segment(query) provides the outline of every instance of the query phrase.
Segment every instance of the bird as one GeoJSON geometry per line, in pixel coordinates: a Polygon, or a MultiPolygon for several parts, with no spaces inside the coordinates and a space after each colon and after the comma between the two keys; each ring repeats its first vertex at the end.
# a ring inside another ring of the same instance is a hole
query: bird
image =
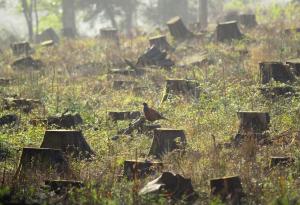
{"type": "Polygon", "coordinates": [[[163,116],[157,111],[147,106],[149,105],[147,103],[143,103],[144,108],[143,109],[144,115],[146,119],[147,120],[151,122],[152,122],[163,119],[163,120],[167,120],[168,119],[163,116]]]}

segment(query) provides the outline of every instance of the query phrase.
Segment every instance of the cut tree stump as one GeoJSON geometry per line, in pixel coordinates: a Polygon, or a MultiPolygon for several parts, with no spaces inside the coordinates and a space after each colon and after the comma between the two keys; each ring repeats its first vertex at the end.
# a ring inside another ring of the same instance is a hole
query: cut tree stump
{"type": "Polygon", "coordinates": [[[160,159],[163,155],[176,149],[182,149],[185,147],[186,143],[186,138],[185,134],[183,130],[173,129],[159,128],[154,130],[154,135],[151,147],[149,152],[149,156],[153,155],[154,156],[160,159]]]}
{"type": "Polygon", "coordinates": [[[216,34],[216,40],[221,42],[228,41],[232,40],[237,39],[237,40],[242,38],[243,36],[239,29],[237,21],[228,21],[230,22],[219,23],[216,29],[216,31],[215,36],[216,34]]]}
{"type": "Polygon", "coordinates": [[[36,177],[50,179],[56,179],[57,177],[64,178],[72,177],[72,173],[70,169],[69,165],[67,161],[64,157],[62,151],[57,149],[39,148],[23,148],[22,154],[16,174],[17,178],[22,179],[29,179],[32,177],[36,177]]]}
{"type": "Polygon", "coordinates": [[[39,43],[45,42],[47,41],[51,41],[49,40],[53,41],[54,44],[58,44],[60,40],[59,37],[53,28],[47,28],[47,29],[42,32],[42,33],[38,35],[36,40],[38,44],[39,43]]]}
{"type": "Polygon", "coordinates": [[[199,196],[198,195],[194,190],[191,181],[191,179],[183,177],[183,176],[178,174],[174,174],[170,172],[163,172],[162,175],[152,181],[148,183],[139,191],[139,195],[146,195],[153,194],[168,197],[166,198],[171,199],[170,204],[176,204],[178,201],[187,203],[188,204],[192,204],[197,200],[199,196]]]}
{"type": "Polygon", "coordinates": [[[116,80],[114,81],[113,81],[112,85],[113,89],[118,90],[129,90],[133,89],[133,88],[137,83],[135,81],[121,80],[116,80]]]}
{"type": "Polygon", "coordinates": [[[273,78],[274,81],[278,81],[284,83],[292,82],[295,81],[295,78],[292,73],[290,68],[286,65],[280,62],[263,62],[259,63],[260,70],[261,82],[262,84],[266,84],[270,82],[273,78]]]}
{"type": "Polygon", "coordinates": [[[296,59],[298,60],[291,60],[286,62],[286,64],[288,64],[291,69],[292,70],[293,70],[295,75],[298,77],[300,77],[300,59],[296,59]]]}
{"type": "Polygon", "coordinates": [[[178,95],[191,96],[197,99],[200,97],[200,86],[198,82],[197,81],[178,79],[168,79],[170,80],[166,80],[166,86],[163,97],[162,102],[166,101],[169,97],[171,95],[178,95]]]}
{"type": "Polygon", "coordinates": [[[13,114],[10,114],[2,116],[0,118],[0,127],[6,125],[16,124],[17,123],[19,119],[17,115],[13,114]]]}
{"type": "Polygon", "coordinates": [[[31,70],[29,69],[36,70],[40,70],[43,64],[42,61],[33,59],[31,56],[26,56],[28,57],[21,58],[13,62],[11,66],[13,69],[26,71],[27,70],[31,70]]]}
{"type": "Polygon", "coordinates": [[[118,30],[114,28],[103,28],[101,29],[100,30],[100,34],[101,38],[102,38],[106,40],[110,40],[117,44],[118,46],[119,44],[119,39],[118,30]]]}
{"type": "Polygon", "coordinates": [[[161,51],[160,49],[153,45],[142,54],[138,59],[137,66],[156,66],[169,68],[173,66],[175,64],[171,59],[167,58],[168,55],[166,51],[161,51]]]}
{"type": "Polygon", "coordinates": [[[157,124],[146,124],[146,120],[144,116],[141,116],[137,119],[136,119],[132,122],[130,124],[127,128],[123,129],[118,133],[126,135],[132,134],[136,129],[139,133],[149,134],[148,133],[158,128],[161,128],[161,126],[157,124]]]}
{"type": "Polygon", "coordinates": [[[18,42],[20,43],[15,43],[11,44],[11,48],[13,53],[13,55],[17,56],[22,55],[28,56],[32,50],[32,49],[29,42],[18,42]]]}
{"type": "Polygon", "coordinates": [[[152,161],[142,160],[126,160],[124,163],[124,177],[125,177],[130,180],[144,178],[150,175],[153,175],[163,169],[163,163],[161,162],[152,161]]]}
{"type": "Polygon", "coordinates": [[[84,183],[80,181],[68,180],[46,180],[45,183],[46,186],[49,186],[50,190],[50,191],[54,191],[57,194],[64,194],[71,190],[75,188],[75,189],[79,189],[84,187],[84,183]]]}
{"type": "Polygon", "coordinates": [[[149,39],[150,47],[153,46],[154,46],[158,48],[163,51],[163,50],[170,51],[168,50],[173,50],[173,49],[167,41],[167,39],[165,35],[159,35],[157,36],[152,37],[149,39]]]}
{"type": "Polygon", "coordinates": [[[113,122],[129,120],[133,120],[138,118],[142,115],[141,114],[139,111],[109,111],[108,114],[108,118],[112,120],[113,122]]]}
{"type": "Polygon", "coordinates": [[[189,31],[185,25],[180,17],[177,16],[171,19],[167,22],[167,25],[171,34],[174,38],[176,40],[185,40],[189,38],[191,38],[195,35],[190,31],[189,31]]]}
{"type": "Polygon", "coordinates": [[[278,166],[288,166],[294,163],[295,159],[290,157],[282,157],[274,156],[270,158],[270,162],[269,167],[272,168],[278,166]]]}
{"type": "Polygon", "coordinates": [[[48,127],[50,126],[54,126],[58,128],[70,128],[75,127],[78,125],[83,124],[83,120],[80,115],[79,113],[74,113],[66,112],[56,116],[51,116],[47,118],[47,123],[48,127]]]}
{"type": "Polygon", "coordinates": [[[69,130],[47,130],[45,133],[43,141],[41,145],[41,148],[46,148],[59,149],[63,151],[63,152],[71,155],[75,157],[84,158],[90,158],[94,153],[86,141],[81,131],[69,130]]]}
{"type": "Polygon", "coordinates": [[[36,108],[41,105],[42,105],[42,102],[39,100],[32,99],[18,98],[4,98],[3,101],[3,107],[5,110],[16,109],[21,109],[23,112],[28,113],[32,111],[32,109],[36,108]]]}
{"type": "Polygon", "coordinates": [[[223,202],[228,202],[229,204],[236,205],[240,205],[241,203],[241,199],[243,196],[243,190],[240,178],[239,176],[231,176],[233,177],[228,177],[212,179],[210,181],[211,193],[212,197],[219,197],[222,201],[223,202]]]}
{"type": "Polygon", "coordinates": [[[240,14],[239,17],[239,23],[247,28],[252,28],[256,26],[257,25],[256,16],[255,14],[240,14]]]}

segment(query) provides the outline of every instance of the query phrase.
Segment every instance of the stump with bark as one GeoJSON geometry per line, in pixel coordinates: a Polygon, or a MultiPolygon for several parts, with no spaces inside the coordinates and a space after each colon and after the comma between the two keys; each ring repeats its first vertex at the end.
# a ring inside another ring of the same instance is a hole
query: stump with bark
{"type": "Polygon", "coordinates": [[[190,38],[194,36],[194,34],[190,31],[187,28],[184,24],[181,18],[177,16],[171,19],[167,22],[167,25],[171,34],[175,40],[185,40],[190,38]]]}
{"type": "Polygon", "coordinates": [[[16,56],[23,55],[28,56],[32,50],[32,49],[29,42],[18,42],[20,43],[15,43],[11,44],[11,48],[13,52],[14,55],[16,56]]]}
{"type": "Polygon", "coordinates": [[[289,65],[289,66],[293,72],[294,72],[295,76],[300,77],[300,59],[296,60],[287,61],[286,64],[289,65]]]}
{"type": "Polygon", "coordinates": [[[53,179],[62,178],[67,179],[68,177],[72,177],[72,173],[70,169],[69,165],[67,161],[64,157],[62,151],[57,149],[39,148],[23,148],[23,149],[19,164],[16,174],[16,177],[20,179],[25,179],[36,178],[53,179]]]}
{"type": "Polygon", "coordinates": [[[241,204],[241,199],[243,196],[243,190],[240,177],[238,176],[234,176],[232,177],[228,177],[212,179],[210,181],[211,193],[212,197],[219,197],[224,203],[226,202],[233,205],[237,205],[241,204]]]}
{"type": "Polygon", "coordinates": [[[252,28],[256,26],[257,25],[256,16],[255,14],[240,14],[239,17],[239,23],[247,28],[252,28]]]}
{"type": "Polygon", "coordinates": [[[219,23],[216,29],[216,34],[215,32],[216,38],[216,40],[221,42],[233,40],[237,39],[238,40],[242,38],[243,36],[239,29],[237,21],[228,21],[230,22],[219,23]]]}
{"type": "Polygon", "coordinates": [[[270,158],[270,162],[269,167],[272,168],[278,166],[282,166],[284,167],[289,166],[295,162],[295,159],[291,157],[282,157],[274,156],[270,158]]]}
{"type": "Polygon", "coordinates": [[[260,70],[261,82],[262,84],[266,84],[268,83],[273,79],[274,81],[278,81],[283,83],[294,82],[295,80],[295,78],[292,73],[290,68],[286,65],[280,62],[263,62],[259,63],[260,70]]]}
{"type": "Polygon", "coordinates": [[[133,120],[139,118],[141,115],[142,114],[138,111],[109,111],[108,114],[108,118],[114,122],[128,120],[133,120]]]}
{"type": "Polygon", "coordinates": [[[171,152],[176,149],[184,149],[184,148],[186,144],[186,138],[185,134],[183,130],[172,129],[160,128],[159,128],[154,130],[154,135],[151,147],[149,152],[149,156],[154,156],[158,158],[160,158],[166,153],[171,152]]]}
{"type": "Polygon", "coordinates": [[[153,175],[163,169],[163,164],[162,162],[143,160],[126,160],[124,163],[124,177],[125,177],[130,180],[144,178],[150,175],[153,175]]]}
{"type": "Polygon", "coordinates": [[[168,42],[166,36],[164,35],[159,35],[157,36],[152,37],[149,39],[150,47],[153,46],[154,46],[160,49],[161,50],[167,50],[165,51],[173,50],[173,49],[168,42]]]}
{"type": "Polygon", "coordinates": [[[59,149],[63,151],[64,153],[69,154],[77,158],[90,158],[94,153],[86,141],[81,131],[69,130],[47,130],[45,133],[43,141],[41,145],[41,148],[46,148],[59,149]]]}
{"type": "Polygon", "coordinates": [[[198,82],[196,81],[180,79],[170,79],[166,81],[166,85],[164,95],[162,101],[163,102],[167,100],[170,96],[171,95],[182,95],[188,97],[192,97],[196,99],[198,99],[200,96],[200,86],[198,82]]]}
{"type": "Polygon", "coordinates": [[[53,28],[47,28],[47,29],[42,32],[42,33],[38,35],[36,40],[38,44],[39,43],[45,42],[47,41],[51,41],[49,40],[53,41],[54,44],[58,44],[60,40],[59,37],[53,28]]]}

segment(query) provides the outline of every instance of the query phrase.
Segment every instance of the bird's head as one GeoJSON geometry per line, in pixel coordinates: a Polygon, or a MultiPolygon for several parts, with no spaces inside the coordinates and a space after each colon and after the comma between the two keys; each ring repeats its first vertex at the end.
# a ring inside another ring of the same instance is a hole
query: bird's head
{"type": "Polygon", "coordinates": [[[143,103],[144,108],[145,107],[148,107],[147,103],[143,103]]]}

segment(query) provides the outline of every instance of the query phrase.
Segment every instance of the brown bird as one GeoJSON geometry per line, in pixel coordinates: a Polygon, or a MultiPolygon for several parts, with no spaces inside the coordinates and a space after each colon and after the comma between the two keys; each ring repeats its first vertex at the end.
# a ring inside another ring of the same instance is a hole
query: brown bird
{"type": "Polygon", "coordinates": [[[166,120],[168,119],[164,117],[159,113],[159,112],[153,109],[148,107],[147,103],[143,103],[144,108],[143,109],[144,115],[146,119],[147,120],[151,122],[152,122],[163,119],[166,120]]]}

